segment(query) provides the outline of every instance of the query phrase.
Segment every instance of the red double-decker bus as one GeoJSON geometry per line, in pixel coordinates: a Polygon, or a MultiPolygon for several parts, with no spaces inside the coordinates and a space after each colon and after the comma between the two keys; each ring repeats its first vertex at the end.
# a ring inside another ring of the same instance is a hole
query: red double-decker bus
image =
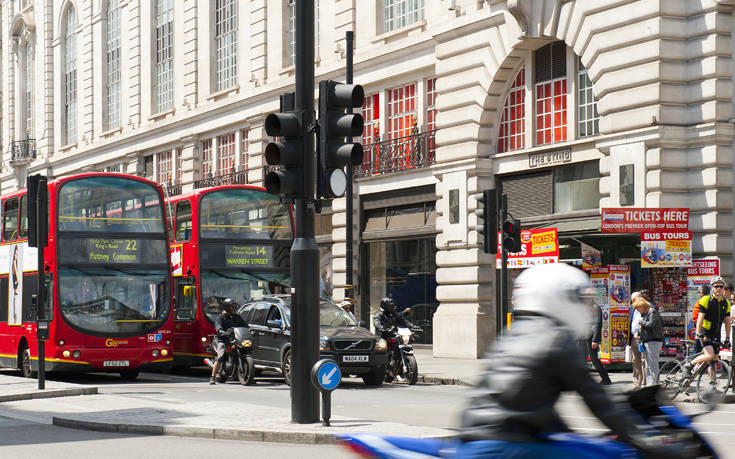
{"type": "MultiPolygon", "coordinates": [[[[139,177],[109,173],[88,173],[56,179],[48,183],[49,240],[45,252],[46,294],[45,317],[50,319],[48,340],[45,345],[45,370],[50,371],[95,371],[118,372],[125,378],[135,378],[141,370],[166,369],[172,367],[171,305],[170,285],[171,275],[167,245],[164,203],[161,186],[139,177]]],[[[37,290],[37,249],[28,245],[28,198],[25,189],[0,198],[2,213],[2,238],[0,244],[0,365],[19,368],[26,377],[38,370],[38,342],[36,336],[36,313],[30,299],[37,290]]]]}
{"type": "Polygon", "coordinates": [[[209,334],[215,333],[214,322],[221,311],[220,304],[224,298],[231,298],[239,303],[268,294],[290,292],[290,256],[293,222],[290,207],[280,202],[279,198],[266,192],[263,188],[245,185],[230,185],[197,190],[189,194],[173,197],[168,200],[170,249],[173,274],[174,316],[174,366],[202,366],[203,358],[212,356],[205,352],[209,334]]]}

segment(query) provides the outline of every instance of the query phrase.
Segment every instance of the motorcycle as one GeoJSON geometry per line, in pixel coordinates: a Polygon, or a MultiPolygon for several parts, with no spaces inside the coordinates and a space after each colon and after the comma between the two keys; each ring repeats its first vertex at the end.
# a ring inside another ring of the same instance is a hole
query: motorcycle
{"type": "MultiPolygon", "coordinates": [[[[236,377],[242,385],[250,385],[255,383],[255,371],[254,362],[252,356],[252,341],[248,339],[249,329],[246,327],[233,327],[230,332],[221,338],[225,340],[226,348],[226,357],[220,366],[217,375],[215,375],[217,383],[223,383],[236,377]]],[[[216,352],[214,344],[215,334],[209,336],[210,340],[206,350],[216,356],[216,352]]],[[[203,360],[208,367],[213,368],[214,364],[213,359],[208,358],[203,360]]]]}
{"type": "Polygon", "coordinates": [[[412,340],[413,334],[411,329],[400,327],[393,327],[386,335],[386,340],[388,347],[388,362],[386,370],[385,382],[390,382],[394,380],[403,381],[410,385],[416,384],[418,377],[418,368],[416,359],[413,353],[412,340]]]}
{"type": "MultiPolygon", "coordinates": [[[[712,446],[698,431],[692,424],[694,417],[710,412],[714,407],[714,403],[707,412],[690,416],[679,411],[668,399],[659,386],[650,386],[627,392],[628,400],[634,411],[638,413],[644,423],[649,425],[656,434],[650,437],[651,443],[663,446],[669,451],[676,451],[678,457],[702,457],[715,459],[719,457],[712,446]]],[[[457,448],[460,444],[459,440],[448,439],[399,437],[376,434],[361,433],[336,435],[343,446],[362,457],[387,459],[412,457],[433,458],[457,458],[457,448]]],[[[593,437],[568,433],[554,433],[543,438],[544,443],[553,442],[559,449],[559,455],[570,456],[618,459],[627,458],[643,458],[642,453],[623,443],[610,438],[593,437]]],[[[488,440],[474,442],[478,447],[476,451],[482,451],[483,443],[502,449],[503,445],[512,446],[510,442],[488,440]]]]}

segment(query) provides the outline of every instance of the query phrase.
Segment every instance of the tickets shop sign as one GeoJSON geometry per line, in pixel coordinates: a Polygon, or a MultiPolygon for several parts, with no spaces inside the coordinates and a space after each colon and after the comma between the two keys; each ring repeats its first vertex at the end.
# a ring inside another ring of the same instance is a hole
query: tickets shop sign
{"type": "Polygon", "coordinates": [[[689,209],[685,208],[625,208],[602,208],[601,215],[601,231],[609,233],[630,233],[653,232],[676,231],[688,231],[689,209]]]}

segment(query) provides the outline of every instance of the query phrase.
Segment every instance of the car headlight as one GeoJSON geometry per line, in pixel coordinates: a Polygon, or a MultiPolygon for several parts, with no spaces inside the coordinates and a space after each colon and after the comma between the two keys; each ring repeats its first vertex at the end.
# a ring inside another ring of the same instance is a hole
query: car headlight
{"type": "Polygon", "coordinates": [[[375,350],[378,351],[386,351],[387,349],[387,344],[386,340],[381,338],[381,339],[378,340],[375,346],[375,350]]]}
{"type": "Polygon", "coordinates": [[[320,351],[325,351],[329,350],[329,344],[327,340],[325,339],[320,339],[320,351]]]}
{"type": "Polygon", "coordinates": [[[241,343],[242,346],[244,347],[248,347],[252,346],[252,342],[249,340],[243,340],[241,343]]]}

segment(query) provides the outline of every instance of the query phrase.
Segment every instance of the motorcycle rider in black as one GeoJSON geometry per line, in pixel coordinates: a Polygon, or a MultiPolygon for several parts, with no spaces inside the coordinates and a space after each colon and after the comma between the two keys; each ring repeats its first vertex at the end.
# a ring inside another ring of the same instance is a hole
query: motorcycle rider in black
{"type": "Polygon", "coordinates": [[[552,442],[545,441],[545,435],[570,431],[554,407],[562,391],[576,391],[594,414],[625,442],[642,451],[645,457],[680,457],[651,442],[637,425],[635,414],[625,404],[616,402],[590,377],[584,358],[577,345],[577,337],[589,330],[592,315],[589,306],[595,297],[588,276],[580,270],[561,263],[530,267],[518,276],[513,289],[514,319],[510,331],[495,342],[486,357],[482,375],[462,415],[460,437],[462,441],[457,449],[457,458],[503,458],[580,457],[579,452],[571,454],[552,442]]]}
{"type": "Polygon", "coordinates": [[[223,311],[218,317],[215,323],[215,328],[218,334],[214,339],[214,345],[216,352],[216,356],[209,383],[213,385],[216,383],[216,376],[221,364],[226,359],[226,349],[228,340],[232,333],[232,328],[237,327],[246,327],[248,326],[242,318],[237,313],[238,304],[230,298],[226,298],[221,303],[223,311]]]}
{"type": "Polygon", "coordinates": [[[401,313],[397,312],[395,303],[392,298],[386,297],[381,300],[380,307],[381,311],[373,319],[376,335],[386,338],[386,336],[393,327],[408,328],[413,328],[414,326],[401,313]]]}

